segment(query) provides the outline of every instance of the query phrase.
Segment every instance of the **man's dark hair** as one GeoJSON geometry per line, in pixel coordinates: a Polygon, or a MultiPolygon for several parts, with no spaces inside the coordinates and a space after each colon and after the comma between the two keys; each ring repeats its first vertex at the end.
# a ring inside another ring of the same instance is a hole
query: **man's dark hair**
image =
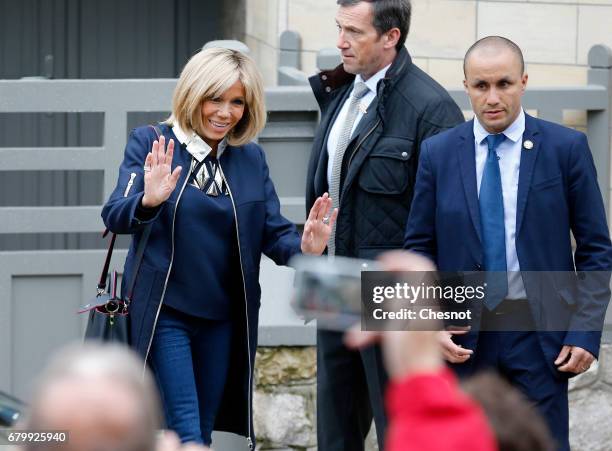
{"type": "Polygon", "coordinates": [[[525,65],[522,52],[518,45],[506,38],[501,36],[487,36],[476,41],[467,51],[464,57],[463,66],[464,76],[466,76],[466,64],[469,57],[474,51],[483,48],[494,48],[498,49],[505,48],[513,52],[519,60],[521,69],[521,75],[524,74],[525,65]]]}
{"type": "Polygon", "coordinates": [[[337,0],[337,4],[341,6],[351,6],[363,2],[372,3],[373,25],[380,35],[394,28],[400,29],[400,37],[395,47],[398,52],[404,45],[409,31],[411,18],[411,4],[410,0],[337,0]]]}
{"type": "Polygon", "coordinates": [[[554,451],[555,445],[547,426],[543,419],[532,404],[515,388],[499,376],[490,372],[485,372],[474,376],[466,380],[462,385],[463,390],[481,406],[495,435],[499,451],[554,451]]]}

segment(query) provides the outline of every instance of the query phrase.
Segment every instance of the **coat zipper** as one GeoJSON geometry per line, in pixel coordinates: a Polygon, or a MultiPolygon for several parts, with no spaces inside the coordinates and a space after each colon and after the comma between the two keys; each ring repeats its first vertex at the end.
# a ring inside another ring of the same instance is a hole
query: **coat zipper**
{"type": "Polygon", "coordinates": [[[376,128],[380,123],[381,121],[379,118],[376,123],[374,125],[360,141],[359,141],[351,155],[347,166],[347,172],[353,159],[358,150],[363,143],[376,128]]]}
{"type": "MultiPolygon", "coordinates": [[[[189,173],[185,178],[175,204],[172,221],[171,242],[171,257],[170,262],[161,296],[159,305],[157,309],[152,331],[145,356],[143,370],[143,375],[146,368],[146,364],[151,347],[158,319],[166,292],[170,274],[172,269],[175,249],[175,245],[174,238],[176,213],[178,208],[181,197],[189,179],[189,173]]],[[[190,168],[193,159],[190,160],[190,168]]]]}
{"type": "MultiPolygon", "coordinates": [[[[129,194],[133,185],[135,179],[137,175],[134,171],[130,174],[130,178],[125,189],[123,197],[126,198],[129,194]]],[[[113,325],[114,321],[114,313],[111,313],[109,318],[111,326],[113,325]]],[[[98,288],[98,295],[104,294],[104,290],[98,288]]],[[[124,309],[127,308],[127,303],[124,308],[124,309]]]]}
{"type": "Polygon", "coordinates": [[[137,174],[134,172],[132,172],[124,193],[124,196],[122,197],[127,197],[133,185],[135,178],[137,174]]]}
{"type": "Polygon", "coordinates": [[[248,394],[247,429],[248,433],[247,438],[247,443],[249,450],[253,450],[254,447],[251,435],[251,427],[252,379],[252,372],[250,352],[250,332],[246,291],[246,287],[240,241],[237,213],[232,191],[223,171],[220,159],[218,159],[220,171],[221,169],[221,174],[229,193],[234,213],[237,241],[239,253],[240,266],[242,278],[245,307],[245,314],[247,333],[247,358],[249,371],[248,382],[248,394]]]}

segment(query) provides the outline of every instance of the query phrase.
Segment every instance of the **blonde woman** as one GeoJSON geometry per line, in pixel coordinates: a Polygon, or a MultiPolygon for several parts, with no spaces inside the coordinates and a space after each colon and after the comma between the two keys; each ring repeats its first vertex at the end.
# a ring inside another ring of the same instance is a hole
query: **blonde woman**
{"type": "Polygon", "coordinates": [[[251,413],[253,364],[257,342],[258,309],[260,304],[259,267],[262,252],[282,266],[296,253],[322,254],[337,212],[330,212],[332,202],[326,194],[318,199],[311,211],[301,239],[293,224],[283,217],[262,149],[251,141],[264,127],[266,115],[262,79],[252,60],[243,54],[229,49],[214,48],[205,50],[192,57],[183,70],[173,97],[172,116],[159,127],[159,140],[153,127],[139,127],[131,133],[120,170],[117,186],[102,211],[104,222],[112,232],[133,234],[133,239],[125,265],[124,280],[130,280],[136,250],[146,225],[151,224],[150,235],[138,273],[130,307],[131,345],[150,363],[159,385],[168,428],[177,432],[183,442],[210,444],[212,429],[244,434],[252,448],[253,436],[251,413]]]}

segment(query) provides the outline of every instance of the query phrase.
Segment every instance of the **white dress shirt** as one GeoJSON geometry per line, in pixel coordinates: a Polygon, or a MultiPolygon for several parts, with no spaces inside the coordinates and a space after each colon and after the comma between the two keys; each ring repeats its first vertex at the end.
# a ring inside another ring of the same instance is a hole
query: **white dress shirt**
{"type": "Polygon", "coordinates": [[[359,73],[356,75],[351,93],[344,103],[329,133],[327,144],[328,158],[327,175],[328,187],[331,183],[331,177],[334,158],[338,143],[339,135],[346,118],[355,83],[364,82],[369,90],[361,99],[359,106],[359,110],[351,131],[351,136],[364,115],[364,113],[375,98],[377,85],[380,80],[385,77],[387,71],[391,64],[389,64],[371,77],[365,82],[359,73]]]}
{"type": "MultiPolygon", "coordinates": [[[[517,208],[517,198],[521,155],[523,144],[522,139],[525,129],[525,115],[522,108],[517,118],[503,133],[507,137],[496,149],[499,163],[503,196],[505,231],[506,260],[508,275],[508,299],[523,299],[527,297],[521,275],[515,242],[516,236],[517,208]]],[[[486,138],[489,134],[475,116],[473,128],[475,140],[475,150],[477,185],[478,192],[480,192],[480,186],[488,152],[486,138]]]]}
{"type": "MultiPolygon", "coordinates": [[[[176,123],[172,126],[172,130],[180,144],[186,144],[186,150],[199,162],[204,160],[213,149],[195,132],[187,133],[180,127],[178,123],[176,123]]],[[[219,159],[227,147],[227,141],[225,137],[218,144],[216,157],[219,159]]]]}

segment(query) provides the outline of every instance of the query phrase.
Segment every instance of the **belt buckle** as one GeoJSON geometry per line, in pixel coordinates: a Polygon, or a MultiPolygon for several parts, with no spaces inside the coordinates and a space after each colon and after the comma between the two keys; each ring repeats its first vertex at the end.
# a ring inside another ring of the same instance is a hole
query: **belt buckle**
{"type": "Polygon", "coordinates": [[[507,299],[503,299],[499,304],[496,309],[493,310],[493,314],[497,316],[505,315],[511,311],[507,303],[507,299]]]}
{"type": "Polygon", "coordinates": [[[528,301],[525,299],[504,299],[493,312],[496,316],[504,315],[510,313],[515,312],[524,307],[524,303],[528,301]]]}

